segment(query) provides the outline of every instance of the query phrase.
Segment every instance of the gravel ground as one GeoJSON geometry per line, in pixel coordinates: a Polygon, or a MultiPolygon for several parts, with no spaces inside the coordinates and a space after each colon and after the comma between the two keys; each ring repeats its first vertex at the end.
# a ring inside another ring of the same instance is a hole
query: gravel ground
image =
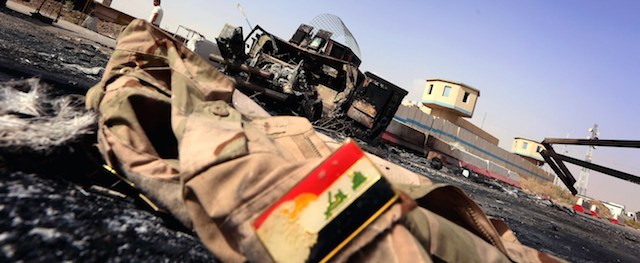
{"type": "MultiPolygon", "coordinates": [[[[119,262],[216,261],[190,230],[181,229],[174,221],[150,210],[131,197],[124,197],[91,186],[86,175],[97,172],[91,159],[77,151],[63,149],[54,156],[37,156],[26,154],[8,154],[0,150],[5,157],[0,163],[0,261],[98,261],[119,262]]],[[[462,188],[491,216],[503,219],[515,232],[521,243],[574,262],[640,262],[640,231],[583,215],[574,213],[570,210],[489,181],[457,176],[447,172],[436,172],[429,168],[425,159],[397,148],[383,145],[379,147],[364,147],[378,155],[438,182],[446,182],[462,188]]],[[[0,81],[37,76],[63,94],[71,93],[84,94],[87,88],[97,82],[111,52],[110,48],[83,38],[59,28],[45,25],[12,10],[0,10],[0,81]]]]}
{"type": "Polygon", "coordinates": [[[492,217],[501,219],[509,225],[523,244],[557,256],[573,262],[640,262],[640,230],[614,224],[605,219],[598,219],[586,214],[576,213],[571,209],[524,193],[516,189],[491,181],[473,177],[467,178],[455,175],[444,167],[442,171],[432,170],[425,159],[392,146],[385,146],[374,151],[380,156],[413,171],[421,174],[436,182],[442,182],[451,184],[461,188],[475,201],[479,204],[486,214],[492,217]]]}

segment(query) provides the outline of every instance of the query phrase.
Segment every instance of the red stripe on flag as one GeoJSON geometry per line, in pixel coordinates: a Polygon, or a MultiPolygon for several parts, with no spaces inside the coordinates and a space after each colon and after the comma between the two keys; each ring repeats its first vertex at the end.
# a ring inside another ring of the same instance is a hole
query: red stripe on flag
{"type": "Polygon", "coordinates": [[[275,203],[254,221],[254,226],[257,230],[267,217],[282,203],[293,200],[295,197],[305,193],[310,193],[318,196],[328,188],[355,163],[364,156],[363,152],[353,141],[349,140],[315,169],[284,196],[275,203]]]}

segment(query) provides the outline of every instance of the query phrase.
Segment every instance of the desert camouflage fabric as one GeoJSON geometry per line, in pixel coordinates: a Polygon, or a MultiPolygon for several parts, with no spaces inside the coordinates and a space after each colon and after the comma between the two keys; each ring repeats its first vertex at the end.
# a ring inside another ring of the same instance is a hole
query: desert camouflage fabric
{"type": "MultiPolygon", "coordinates": [[[[140,190],[195,232],[212,253],[225,262],[272,262],[271,258],[258,239],[251,224],[262,212],[303,178],[338,146],[336,142],[315,132],[308,120],[298,117],[272,117],[236,89],[230,80],[166,33],[142,20],[135,20],[122,32],[101,81],[87,92],[87,107],[99,113],[98,146],[106,163],[134,182],[140,190]]],[[[391,207],[331,259],[337,262],[429,262],[436,261],[459,262],[556,262],[555,258],[519,244],[514,235],[504,223],[491,220],[459,189],[445,184],[434,184],[422,177],[374,156],[368,155],[401,193],[401,201],[391,207]]]]}

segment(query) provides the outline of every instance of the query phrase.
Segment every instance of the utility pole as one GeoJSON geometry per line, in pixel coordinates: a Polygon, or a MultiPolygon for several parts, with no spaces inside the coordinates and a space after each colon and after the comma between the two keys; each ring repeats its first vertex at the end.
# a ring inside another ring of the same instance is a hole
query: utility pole
{"type": "MultiPolygon", "coordinates": [[[[589,180],[590,170],[586,168],[582,168],[577,181],[576,184],[577,185],[576,189],[580,195],[586,195],[588,182],[589,180]]],[[[594,123],[594,126],[588,130],[592,134],[586,139],[593,140],[598,140],[598,137],[600,134],[598,130],[598,125],[594,123]]],[[[585,160],[587,162],[591,163],[592,161],[593,150],[597,147],[593,146],[588,146],[587,154],[585,160]]]]}

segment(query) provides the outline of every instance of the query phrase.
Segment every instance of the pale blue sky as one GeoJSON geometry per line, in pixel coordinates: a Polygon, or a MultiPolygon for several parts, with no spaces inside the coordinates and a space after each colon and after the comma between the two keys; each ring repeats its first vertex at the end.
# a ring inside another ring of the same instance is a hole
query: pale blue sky
{"type": "MultiPolygon", "coordinates": [[[[637,115],[640,110],[640,1],[580,1],[576,0],[554,1],[388,1],[240,1],[250,21],[284,38],[289,38],[301,23],[307,23],[318,14],[329,13],[340,16],[359,43],[363,62],[361,69],[373,72],[410,91],[408,99],[415,101],[420,100],[425,78],[443,78],[466,83],[482,91],[472,122],[480,126],[486,113],[483,128],[500,139],[500,146],[510,150],[513,137],[524,137],[539,140],[549,137],[586,137],[591,126],[598,122],[603,139],[640,139],[640,125],[637,115]]],[[[211,40],[216,36],[225,23],[248,27],[237,7],[239,1],[187,0],[164,0],[162,4],[164,11],[163,28],[173,32],[181,25],[198,30],[211,40]]],[[[624,204],[631,211],[640,210],[640,186],[602,175],[592,173],[587,194],[601,199],[624,204]]],[[[640,176],[640,150],[598,148],[594,154],[594,161],[640,176]]],[[[151,0],[113,0],[113,7],[136,17],[147,18],[153,6],[151,0]]],[[[569,147],[569,156],[584,159],[586,147],[569,147]]]]}

